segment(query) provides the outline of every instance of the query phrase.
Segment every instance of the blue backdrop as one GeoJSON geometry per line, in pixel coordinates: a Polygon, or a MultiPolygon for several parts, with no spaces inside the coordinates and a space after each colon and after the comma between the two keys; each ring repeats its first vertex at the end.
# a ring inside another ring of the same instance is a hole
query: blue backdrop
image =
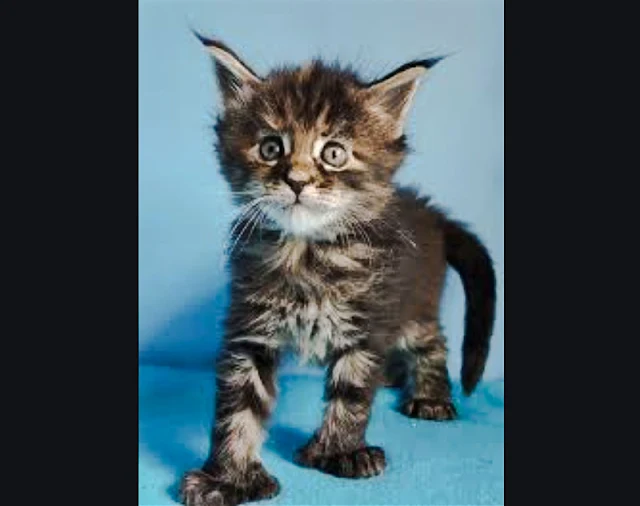
{"type": "MultiPolygon", "coordinates": [[[[316,55],[356,64],[366,77],[376,77],[411,59],[438,54],[454,54],[435,68],[430,78],[423,82],[410,116],[408,134],[415,151],[397,177],[399,182],[416,184],[461,220],[468,221],[487,244],[495,260],[499,286],[497,323],[486,378],[503,378],[504,251],[503,246],[503,1],[404,1],[212,1],[206,2],[139,0],[139,357],[141,364],[209,366],[219,343],[220,321],[227,304],[227,278],[221,266],[222,246],[233,209],[214,156],[212,125],[219,103],[209,58],[189,31],[190,25],[205,34],[222,38],[260,74],[276,64],[300,62],[316,55]]],[[[458,277],[451,273],[445,294],[443,323],[450,343],[452,376],[458,377],[465,300],[458,277]]]]}

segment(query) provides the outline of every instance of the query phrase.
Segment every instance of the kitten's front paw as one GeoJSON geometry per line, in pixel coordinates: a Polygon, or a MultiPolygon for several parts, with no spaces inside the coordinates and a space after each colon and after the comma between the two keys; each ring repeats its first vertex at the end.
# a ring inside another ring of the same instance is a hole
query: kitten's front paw
{"type": "Polygon", "coordinates": [[[311,451],[309,447],[302,448],[296,455],[296,461],[303,466],[315,468],[321,471],[338,477],[353,478],[367,478],[379,475],[383,472],[386,466],[386,457],[383,449],[378,447],[371,446],[361,448],[357,450],[350,452],[327,455],[321,454],[311,451]]]}
{"type": "Polygon", "coordinates": [[[457,411],[453,403],[449,400],[417,399],[410,399],[403,404],[402,411],[407,417],[429,420],[442,421],[457,419],[457,411]]]}
{"type": "Polygon", "coordinates": [[[280,488],[278,480],[268,474],[260,464],[255,464],[249,471],[244,479],[233,483],[215,477],[200,470],[190,471],[184,476],[180,488],[181,500],[185,506],[235,506],[242,503],[272,498],[279,494],[280,488]]]}

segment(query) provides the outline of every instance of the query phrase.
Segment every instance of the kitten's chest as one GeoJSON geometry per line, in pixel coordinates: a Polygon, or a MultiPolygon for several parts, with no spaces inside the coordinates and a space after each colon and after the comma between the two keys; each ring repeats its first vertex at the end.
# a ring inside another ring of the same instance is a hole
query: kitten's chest
{"type": "Polygon", "coordinates": [[[334,301],[329,296],[316,300],[300,301],[291,305],[280,325],[279,332],[282,344],[293,349],[303,362],[324,362],[331,351],[337,348],[348,346],[355,337],[354,332],[358,329],[354,326],[353,321],[357,315],[347,302],[334,301]]]}
{"type": "Polygon", "coordinates": [[[371,275],[363,270],[362,264],[351,256],[328,249],[311,249],[306,245],[294,244],[280,251],[275,287],[278,286],[274,299],[278,303],[281,320],[278,326],[278,337],[283,345],[293,348],[303,361],[323,362],[333,349],[347,347],[356,339],[358,330],[356,323],[362,315],[355,310],[356,302],[371,286],[371,275]]]}

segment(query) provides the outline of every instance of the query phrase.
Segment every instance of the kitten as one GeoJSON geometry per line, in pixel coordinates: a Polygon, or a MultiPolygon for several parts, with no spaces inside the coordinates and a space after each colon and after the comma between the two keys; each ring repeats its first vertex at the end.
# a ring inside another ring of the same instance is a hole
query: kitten
{"type": "Polygon", "coordinates": [[[230,234],[235,243],[230,254],[232,293],[223,346],[217,365],[216,411],[210,456],[201,469],[185,474],[181,486],[182,501],[188,506],[230,505],[277,496],[280,483],[265,470],[259,457],[265,426],[276,400],[276,371],[282,351],[291,346],[305,359],[327,365],[326,408],[322,425],[295,457],[296,463],[340,477],[364,478],[382,474],[386,464],[383,449],[366,444],[365,435],[375,391],[382,384],[404,389],[402,413],[424,420],[449,420],[456,417],[446,363],[447,349],[439,322],[440,299],[448,263],[461,275],[467,303],[461,379],[465,394],[471,394],[483,374],[493,327],[495,306],[495,277],[490,256],[480,240],[412,190],[395,186],[391,180],[408,152],[403,126],[419,81],[439,59],[409,62],[376,82],[363,83],[353,71],[315,61],[300,68],[280,68],[262,79],[224,44],[200,37],[214,61],[225,110],[216,124],[220,165],[237,204],[244,206],[230,234]]]}

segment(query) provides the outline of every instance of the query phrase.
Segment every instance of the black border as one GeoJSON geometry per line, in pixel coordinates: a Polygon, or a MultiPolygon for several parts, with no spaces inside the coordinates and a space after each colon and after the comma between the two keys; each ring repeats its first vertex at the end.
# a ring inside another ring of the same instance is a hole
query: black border
{"type": "MultiPolygon", "coordinates": [[[[606,18],[615,11],[592,6],[555,3],[551,5],[511,2],[505,9],[505,173],[505,235],[508,253],[509,309],[506,325],[505,368],[508,372],[505,435],[505,500],[507,504],[617,504],[616,497],[627,500],[634,495],[622,492],[628,482],[615,454],[628,443],[632,428],[623,428],[626,401],[616,398],[624,380],[626,336],[638,333],[632,325],[618,329],[624,290],[614,290],[616,281],[625,283],[626,254],[621,255],[619,238],[629,238],[629,230],[607,211],[625,199],[623,185],[614,171],[618,162],[620,128],[625,122],[613,117],[626,111],[611,104],[611,98],[619,94],[620,80],[613,78],[616,54],[622,55],[624,44],[608,49],[605,41],[625,32],[622,17],[606,18]]],[[[629,348],[631,362],[636,356],[629,348]]]]}
{"type": "Polygon", "coordinates": [[[11,457],[5,454],[8,467],[23,472],[11,473],[1,502],[8,504],[37,504],[44,501],[92,505],[132,504],[136,496],[137,370],[137,215],[138,174],[137,169],[137,16],[134,3],[99,3],[86,9],[72,4],[33,4],[13,5],[3,18],[4,139],[5,152],[3,194],[9,207],[5,215],[15,236],[5,235],[4,250],[13,257],[5,262],[5,310],[5,347],[2,354],[6,372],[5,420],[15,426],[4,430],[5,439],[18,451],[11,457]]]}

